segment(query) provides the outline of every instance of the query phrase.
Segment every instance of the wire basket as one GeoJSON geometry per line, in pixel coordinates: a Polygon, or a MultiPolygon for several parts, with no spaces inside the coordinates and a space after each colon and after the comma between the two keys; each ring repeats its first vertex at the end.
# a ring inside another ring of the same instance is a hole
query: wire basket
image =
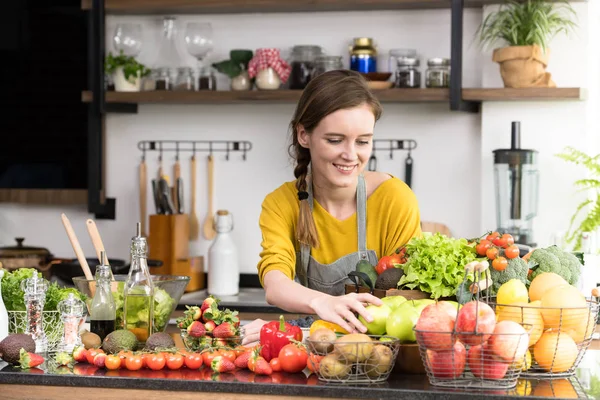
{"type": "Polygon", "coordinates": [[[243,337],[241,336],[236,336],[228,338],[215,338],[208,334],[198,338],[190,336],[186,329],[181,329],[180,335],[185,346],[188,351],[197,352],[201,352],[210,348],[234,348],[241,345],[243,337]]]}
{"type": "Polygon", "coordinates": [[[319,341],[308,339],[305,342],[310,353],[309,360],[309,368],[315,372],[319,380],[331,383],[349,384],[382,382],[386,380],[394,367],[398,353],[399,345],[399,339],[389,336],[358,334],[360,336],[346,337],[354,340],[348,340],[341,336],[334,341],[319,341]]]}
{"type": "MultiPolygon", "coordinates": [[[[43,311],[42,315],[43,317],[43,323],[44,331],[46,335],[48,343],[48,351],[53,352],[57,350],[62,339],[64,328],[64,324],[61,318],[59,311],[43,311]]],[[[27,326],[27,311],[8,311],[9,327],[9,333],[24,333],[27,326]]]]}
{"type": "Polygon", "coordinates": [[[592,340],[592,336],[595,330],[599,309],[599,303],[594,299],[587,299],[585,306],[568,308],[544,307],[529,304],[517,305],[510,305],[491,303],[489,304],[497,310],[498,321],[509,320],[522,324],[526,324],[531,326],[529,345],[531,353],[531,366],[522,373],[523,377],[552,378],[568,377],[574,375],[579,364],[592,340]]]}
{"type": "Polygon", "coordinates": [[[549,398],[574,399],[591,399],[592,397],[587,394],[583,386],[576,376],[566,378],[551,379],[535,380],[531,380],[524,378],[520,378],[516,388],[513,394],[524,397],[549,398]]]}

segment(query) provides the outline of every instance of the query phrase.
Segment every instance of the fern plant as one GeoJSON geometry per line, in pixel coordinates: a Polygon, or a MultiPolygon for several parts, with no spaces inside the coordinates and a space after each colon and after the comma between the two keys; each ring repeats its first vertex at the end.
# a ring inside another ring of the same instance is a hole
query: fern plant
{"type": "Polygon", "coordinates": [[[552,3],[541,0],[528,0],[521,2],[513,0],[508,0],[499,10],[491,13],[484,19],[477,32],[480,41],[483,47],[491,48],[497,41],[502,40],[510,46],[524,46],[539,45],[545,53],[551,39],[558,34],[563,32],[568,34],[577,25],[569,17],[575,18],[575,12],[566,0],[552,3]]]}
{"type": "Polygon", "coordinates": [[[566,161],[586,168],[590,173],[590,178],[580,179],[573,184],[578,188],[578,192],[583,191],[595,191],[594,198],[589,198],[579,204],[574,214],[571,219],[566,239],[567,243],[575,242],[574,250],[577,251],[581,250],[582,232],[593,232],[600,227],[600,153],[594,156],[590,156],[581,151],[568,146],[563,153],[557,154],[558,157],[566,161]],[[585,209],[589,210],[587,214],[581,221],[578,227],[574,228],[575,222],[580,214],[585,209]]]}

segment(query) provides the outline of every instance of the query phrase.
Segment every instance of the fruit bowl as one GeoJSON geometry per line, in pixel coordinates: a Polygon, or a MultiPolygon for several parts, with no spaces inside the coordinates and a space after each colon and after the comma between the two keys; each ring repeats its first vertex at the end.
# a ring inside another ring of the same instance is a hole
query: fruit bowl
{"type": "Polygon", "coordinates": [[[211,348],[233,348],[241,346],[243,336],[237,336],[226,338],[215,338],[208,334],[198,338],[190,336],[186,329],[181,329],[180,335],[185,346],[188,351],[197,352],[201,352],[206,349],[211,348]]]}
{"type": "MultiPolygon", "coordinates": [[[[160,289],[155,291],[154,316],[154,332],[163,332],[167,326],[171,315],[179,302],[190,279],[188,276],[163,275],[152,275],[152,279],[155,289],[160,289]]],[[[115,280],[111,286],[117,309],[117,317],[116,326],[122,328],[123,288],[128,275],[114,275],[115,280]]],[[[78,290],[88,296],[89,300],[87,305],[89,310],[96,284],[95,280],[87,280],[84,276],[73,277],[73,282],[78,290]]]]}
{"type": "Polygon", "coordinates": [[[314,371],[319,380],[332,383],[371,383],[382,382],[386,380],[394,367],[398,352],[399,340],[390,336],[352,334],[341,336],[334,341],[319,341],[308,338],[305,342],[310,353],[308,363],[310,363],[309,368],[314,371]],[[354,340],[359,337],[365,340],[354,340]]]}

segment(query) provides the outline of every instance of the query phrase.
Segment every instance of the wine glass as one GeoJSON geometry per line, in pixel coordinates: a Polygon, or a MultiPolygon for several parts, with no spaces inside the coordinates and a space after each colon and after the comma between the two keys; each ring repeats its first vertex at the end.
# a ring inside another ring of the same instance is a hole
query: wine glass
{"type": "Polygon", "coordinates": [[[189,22],[186,26],[184,39],[188,53],[196,58],[202,67],[202,61],[213,48],[212,31],[212,27],[210,23],[189,22]]]}
{"type": "Polygon", "coordinates": [[[125,56],[136,56],[140,53],[142,44],[142,28],[141,24],[133,23],[118,23],[113,36],[113,44],[115,49],[119,54],[122,50],[125,56]]]}

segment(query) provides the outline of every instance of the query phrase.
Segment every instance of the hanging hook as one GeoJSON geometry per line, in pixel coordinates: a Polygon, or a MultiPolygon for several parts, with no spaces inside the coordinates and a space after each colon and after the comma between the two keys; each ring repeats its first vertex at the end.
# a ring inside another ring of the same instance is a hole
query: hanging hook
{"type": "Polygon", "coordinates": [[[159,142],[159,162],[162,162],[163,154],[162,142],[159,142]]]}
{"type": "Polygon", "coordinates": [[[212,151],[213,153],[212,146],[212,141],[209,141],[209,156],[212,156],[212,151]]]}
{"type": "Polygon", "coordinates": [[[229,146],[229,142],[224,143],[226,144],[226,155],[225,157],[226,161],[229,161],[229,154],[230,150],[229,146]]]}
{"type": "Polygon", "coordinates": [[[179,142],[177,141],[175,142],[176,146],[176,155],[175,160],[178,161],[179,161],[179,142]]]}
{"type": "Polygon", "coordinates": [[[389,143],[390,159],[393,159],[393,141],[391,140],[390,139],[389,143]]]}
{"type": "Polygon", "coordinates": [[[192,160],[196,159],[195,158],[196,148],[196,142],[192,142],[193,148],[192,160]]]}
{"type": "Polygon", "coordinates": [[[243,150],[243,156],[242,154],[243,161],[246,161],[246,146],[243,146],[242,152],[243,150]]]}
{"type": "Polygon", "coordinates": [[[144,142],[142,145],[142,162],[145,162],[146,154],[146,147],[144,142]]]}

